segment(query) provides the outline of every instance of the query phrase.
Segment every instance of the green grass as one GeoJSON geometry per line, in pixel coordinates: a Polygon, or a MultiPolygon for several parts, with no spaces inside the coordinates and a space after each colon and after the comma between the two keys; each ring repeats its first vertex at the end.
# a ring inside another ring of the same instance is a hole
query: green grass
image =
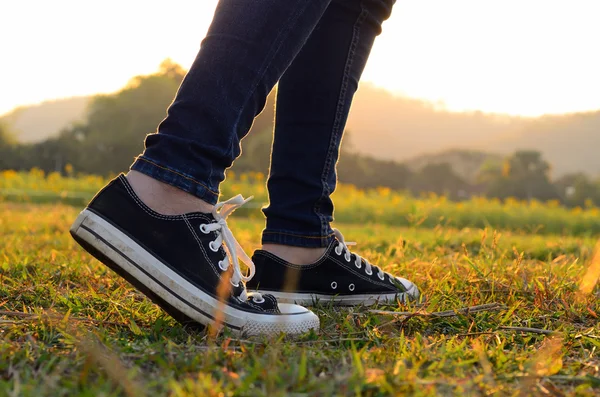
{"type": "MultiPolygon", "coordinates": [[[[385,188],[361,190],[351,185],[340,184],[333,196],[336,207],[335,217],[338,222],[359,224],[370,222],[392,226],[435,228],[441,225],[452,228],[490,228],[538,234],[558,234],[584,236],[600,235],[600,209],[592,206],[571,209],[560,206],[557,201],[542,203],[536,201],[524,202],[509,199],[504,202],[498,200],[475,197],[463,202],[452,202],[443,197],[433,195],[417,198],[385,188]]],[[[76,177],[64,177],[56,173],[45,175],[39,169],[28,172],[0,171],[0,201],[43,203],[63,203],[82,208],[107,181],[102,177],[80,175],[76,177]]],[[[239,210],[235,214],[259,219],[263,217],[259,209],[268,201],[263,174],[252,174],[236,175],[230,174],[222,187],[221,197],[227,199],[241,193],[247,196],[253,195],[255,199],[239,210]]]]}
{"type": "MultiPolygon", "coordinates": [[[[598,395],[600,388],[598,349],[600,345],[598,289],[584,295],[578,292],[592,258],[596,239],[584,236],[544,235],[439,226],[427,229],[369,224],[358,226],[338,224],[348,240],[360,242],[355,250],[376,264],[416,282],[428,299],[418,306],[378,306],[377,310],[411,312],[437,312],[496,302],[504,306],[499,310],[461,314],[453,317],[397,316],[369,312],[367,308],[337,309],[320,304],[313,309],[321,317],[322,331],[295,339],[283,338],[244,340],[224,333],[214,339],[203,333],[182,328],[156,306],[79,248],[66,232],[78,211],[70,206],[0,203],[0,395],[47,396],[129,396],[314,395],[511,395],[598,395]],[[526,327],[554,331],[553,335],[513,330],[504,327],[526,327]]],[[[230,225],[248,252],[258,246],[262,222],[257,219],[233,218],[230,225]]]]}

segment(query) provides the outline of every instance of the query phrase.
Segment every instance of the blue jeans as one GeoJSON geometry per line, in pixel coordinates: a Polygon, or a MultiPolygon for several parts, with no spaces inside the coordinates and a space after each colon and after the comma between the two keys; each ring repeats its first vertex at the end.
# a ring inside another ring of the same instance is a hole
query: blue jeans
{"type": "Polygon", "coordinates": [[[270,203],[264,210],[267,222],[262,238],[263,242],[307,247],[326,247],[332,239],[333,204],[330,197],[336,186],[336,164],[343,132],[352,100],[375,38],[381,31],[381,25],[390,15],[394,0],[220,0],[214,18],[197,56],[157,132],[147,136],[144,153],[137,158],[131,168],[179,188],[213,204],[218,200],[220,183],[225,179],[225,171],[240,154],[240,141],[248,132],[254,119],[264,108],[267,96],[278,81],[275,130],[268,187],[270,203]]]}

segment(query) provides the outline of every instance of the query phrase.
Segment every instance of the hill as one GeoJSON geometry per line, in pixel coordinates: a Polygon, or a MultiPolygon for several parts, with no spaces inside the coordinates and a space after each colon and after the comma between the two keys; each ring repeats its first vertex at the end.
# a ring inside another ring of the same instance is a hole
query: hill
{"type": "Polygon", "coordinates": [[[457,157],[457,153],[478,151],[506,155],[519,149],[531,149],[540,151],[553,166],[553,178],[572,172],[583,172],[596,176],[600,174],[600,156],[597,151],[600,146],[600,111],[560,115],[550,115],[537,118],[528,118],[489,114],[479,112],[459,113],[436,109],[431,103],[395,96],[383,89],[363,84],[356,97],[348,124],[352,137],[352,147],[358,152],[381,158],[405,162],[410,166],[415,161],[422,163],[425,159],[440,163],[440,151],[460,175],[470,167],[470,161],[463,155],[457,157]],[[418,160],[414,158],[425,153],[437,153],[418,160]]]}
{"type": "Polygon", "coordinates": [[[91,98],[92,97],[70,97],[72,98],[58,99],[44,102],[34,105],[20,107],[6,114],[0,118],[10,129],[15,134],[18,141],[25,143],[38,142],[55,135],[63,128],[73,123],[84,119],[86,110],[91,98]]]}
{"type": "Polygon", "coordinates": [[[526,118],[487,114],[481,112],[459,113],[436,109],[431,103],[408,98],[395,96],[386,90],[363,83],[356,96],[348,123],[348,128],[352,133],[352,142],[354,147],[367,154],[390,160],[404,161],[424,153],[433,153],[449,149],[464,148],[472,148],[495,151],[494,147],[486,147],[486,143],[493,139],[499,138],[508,131],[516,131],[524,126],[526,118]]]}
{"type": "Polygon", "coordinates": [[[501,163],[504,157],[496,153],[490,153],[472,150],[451,149],[435,153],[420,155],[409,159],[405,161],[406,165],[413,171],[419,170],[429,164],[436,164],[447,163],[451,165],[454,172],[467,182],[475,182],[477,174],[483,164],[490,162],[501,163]]]}
{"type": "Polygon", "coordinates": [[[527,121],[523,127],[518,130],[491,139],[485,147],[491,147],[500,152],[509,152],[519,149],[534,149],[540,151],[553,167],[553,176],[559,176],[570,173],[583,171],[591,175],[600,175],[600,111],[562,115],[551,115],[527,121]]]}
{"type": "MultiPolygon", "coordinates": [[[[348,122],[347,128],[350,133],[349,145],[351,151],[381,159],[405,162],[412,168],[418,168],[429,162],[449,162],[460,175],[471,181],[476,166],[489,157],[497,158],[519,149],[532,149],[541,151],[546,159],[553,165],[553,176],[558,177],[571,172],[585,172],[592,175],[600,175],[600,156],[596,153],[600,143],[600,111],[595,112],[527,118],[477,112],[459,113],[439,109],[430,103],[398,96],[369,84],[362,84],[356,96],[348,122]]],[[[2,118],[21,142],[36,142],[58,133],[61,128],[84,118],[90,97],[77,97],[45,102],[37,105],[19,108],[2,118]]],[[[268,125],[273,120],[269,115],[268,125]]],[[[272,128],[266,124],[263,128],[272,128]]]]}

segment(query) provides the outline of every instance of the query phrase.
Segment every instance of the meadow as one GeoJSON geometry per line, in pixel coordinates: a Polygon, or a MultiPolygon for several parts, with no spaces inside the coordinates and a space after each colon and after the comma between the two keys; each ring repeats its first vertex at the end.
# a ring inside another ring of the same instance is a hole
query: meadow
{"type": "MultiPolygon", "coordinates": [[[[427,228],[445,227],[458,228],[498,229],[537,234],[558,234],[584,236],[600,235],[600,209],[591,205],[569,209],[561,206],[557,200],[544,203],[534,200],[527,202],[510,199],[506,201],[476,197],[460,202],[451,202],[444,197],[432,194],[415,198],[404,192],[393,191],[387,188],[362,190],[350,185],[340,184],[333,196],[336,208],[335,219],[341,223],[363,224],[368,223],[396,226],[427,228]]],[[[81,175],[65,177],[56,172],[44,176],[43,171],[35,169],[29,172],[0,171],[0,199],[7,201],[42,203],[63,203],[81,207],[85,205],[109,179],[97,176],[81,175]]],[[[236,175],[230,172],[222,187],[221,198],[227,199],[236,195],[254,196],[254,200],[236,212],[236,214],[257,219],[263,217],[259,209],[268,202],[264,175],[259,173],[236,175]]]]}
{"type": "MultiPolygon", "coordinates": [[[[0,396],[202,396],[414,395],[421,396],[454,395],[574,395],[591,396],[600,394],[600,358],[599,292],[596,284],[600,271],[600,255],[596,247],[600,229],[600,217],[597,207],[566,209],[555,203],[501,202],[479,198],[457,203],[435,196],[415,198],[385,189],[363,191],[344,185],[336,192],[336,225],[348,239],[359,243],[355,250],[376,265],[416,282],[426,298],[417,303],[334,309],[326,302],[316,302],[313,309],[321,318],[321,331],[296,338],[239,338],[224,332],[217,336],[182,327],[133,288],[78,247],[67,231],[81,207],[106,180],[100,177],[47,175],[35,170],[28,173],[0,171],[0,396]]],[[[239,193],[255,196],[254,206],[229,221],[232,229],[248,253],[258,247],[263,222],[259,208],[266,200],[263,175],[230,176],[223,190],[224,199],[239,193]]]]}

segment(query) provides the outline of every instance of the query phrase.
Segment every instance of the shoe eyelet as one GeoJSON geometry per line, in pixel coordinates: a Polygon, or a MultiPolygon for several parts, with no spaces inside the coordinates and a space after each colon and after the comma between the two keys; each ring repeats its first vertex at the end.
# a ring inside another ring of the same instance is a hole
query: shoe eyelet
{"type": "Polygon", "coordinates": [[[207,225],[205,224],[201,224],[199,228],[202,233],[206,234],[210,233],[206,228],[207,225]]]}
{"type": "Polygon", "coordinates": [[[352,291],[356,290],[355,289],[355,285],[354,284],[350,284],[349,286],[349,290],[352,291]]]}
{"type": "Polygon", "coordinates": [[[262,296],[258,301],[253,295],[252,300],[253,302],[259,304],[261,304],[265,302],[265,300],[262,296]]]}
{"type": "Polygon", "coordinates": [[[385,275],[382,273],[378,273],[378,276],[381,281],[383,281],[385,279],[385,275]]]}
{"type": "Polygon", "coordinates": [[[370,276],[373,274],[372,270],[367,268],[365,268],[365,273],[370,276]]]}
{"type": "Polygon", "coordinates": [[[240,283],[239,282],[236,284],[233,283],[231,279],[229,281],[232,286],[236,288],[240,287],[240,283]]]}
{"type": "Polygon", "coordinates": [[[218,252],[219,248],[219,247],[214,244],[216,242],[212,241],[209,244],[209,248],[214,252],[218,252]]]}
{"type": "Polygon", "coordinates": [[[355,263],[355,266],[359,269],[361,269],[362,265],[362,261],[355,263]]]}
{"type": "Polygon", "coordinates": [[[338,288],[337,287],[337,282],[333,281],[331,284],[331,288],[334,289],[338,288]]]}
{"type": "Polygon", "coordinates": [[[340,256],[342,255],[342,250],[340,248],[339,250],[337,249],[342,247],[338,246],[336,246],[336,248],[334,250],[337,255],[340,256]]]}
{"type": "Polygon", "coordinates": [[[345,259],[349,264],[351,261],[351,256],[347,256],[349,257],[345,257],[345,259]]]}
{"type": "Polygon", "coordinates": [[[228,262],[227,265],[225,261],[219,261],[218,264],[219,268],[223,271],[227,271],[229,267],[228,262]]]}
{"type": "Polygon", "coordinates": [[[389,282],[392,284],[394,284],[394,280],[390,277],[388,277],[389,282]]]}

